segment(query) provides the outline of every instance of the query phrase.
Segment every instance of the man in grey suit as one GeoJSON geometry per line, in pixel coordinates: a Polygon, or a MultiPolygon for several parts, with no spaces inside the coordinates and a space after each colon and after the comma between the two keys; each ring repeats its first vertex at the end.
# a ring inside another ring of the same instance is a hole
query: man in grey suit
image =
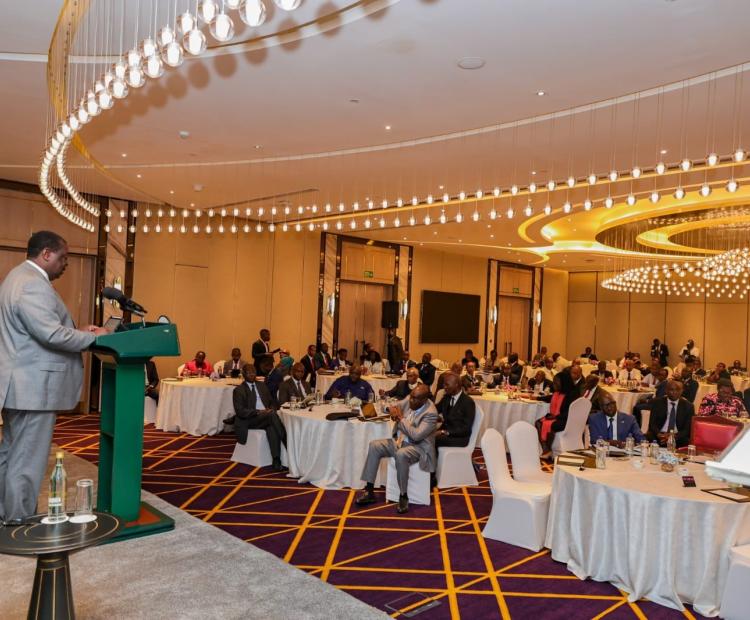
{"type": "Polygon", "coordinates": [[[393,434],[393,438],[370,441],[366,461],[361,478],[366,484],[366,488],[356,501],[358,507],[375,503],[374,484],[382,458],[394,457],[400,494],[397,512],[402,514],[408,511],[408,482],[410,465],[418,461],[422,471],[432,472],[435,467],[435,455],[434,434],[436,429],[438,415],[434,404],[429,400],[430,392],[426,385],[420,383],[399,406],[391,407],[389,413],[395,422],[393,434]]]}
{"type": "Polygon", "coordinates": [[[299,402],[303,401],[306,397],[314,393],[310,385],[304,378],[306,373],[305,368],[300,362],[293,364],[291,371],[291,376],[282,381],[278,389],[278,395],[277,399],[279,406],[291,401],[291,397],[297,397],[299,402]]]}
{"type": "Polygon", "coordinates": [[[32,234],[27,246],[27,260],[14,268],[0,285],[0,401],[2,405],[3,435],[0,445],[0,515],[6,525],[22,524],[27,518],[35,514],[40,485],[45,472],[57,411],[73,409],[79,401],[82,385],[83,366],[81,352],[89,347],[98,335],[108,331],[92,325],[82,330],[76,328],[62,300],[50,284],[66,270],[68,250],[66,241],[54,232],[40,231],[32,234]]]}

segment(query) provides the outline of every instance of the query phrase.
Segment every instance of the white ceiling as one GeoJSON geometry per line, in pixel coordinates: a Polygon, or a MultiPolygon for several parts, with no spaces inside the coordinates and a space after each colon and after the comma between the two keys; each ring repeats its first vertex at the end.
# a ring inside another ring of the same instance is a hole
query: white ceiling
{"type": "MultiPolygon", "coordinates": [[[[192,60],[135,93],[86,127],[81,136],[94,157],[108,168],[111,178],[92,171],[73,169],[72,178],[83,190],[131,198],[151,197],[180,206],[209,206],[289,194],[291,205],[403,197],[441,193],[440,183],[451,193],[528,183],[533,168],[541,180],[606,171],[612,166],[627,170],[635,159],[643,166],[654,165],[658,148],[667,148],[672,162],[680,158],[683,122],[688,129],[685,148],[692,158],[705,155],[707,126],[715,127],[714,139],[723,153],[732,149],[733,122],[728,111],[735,87],[734,76],[692,86],[687,104],[680,90],[663,95],[663,123],[657,121],[657,96],[643,97],[637,109],[629,103],[492,133],[363,153],[279,162],[272,159],[404,142],[533,117],[622,96],[736,65],[750,59],[750,40],[746,35],[750,6],[746,0],[577,0],[574,4],[550,0],[400,0],[382,10],[327,31],[281,45],[272,40],[250,53],[230,46],[208,58],[192,60]],[[480,71],[464,71],[455,64],[464,56],[481,56],[487,62],[480,71]],[[235,160],[268,160],[250,164],[208,165],[235,160]],[[716,104],[707,110],[709,89],[716,86],[716,104]],[[180,130],[191,131],[187,141],[177,137],[180,130]]],[[[48,101],[45,68],[38,55],[46,53],[61,1],[43,3],[12,3],[0,28],[0,81],[5,95],[0,123],[0,178],[33,182],[47,131],[48,101]]],[[[467,236],[482,240],[464,250],[482,255],[508,255],[507,244],[522,245],[516,224],[483,222],[410,229],[407,240],[455,250],[467,236]]],[[[257,34],[240,28],[237,41],[301,23],[348,3],[305,0],[298,14],[275,13],[257,34]]],[[[743,98],[743,116],[750,122],[750,97],[743,98]]],[[[380,231],[372,236],[400,238],[398,231],[380,231]]]]}

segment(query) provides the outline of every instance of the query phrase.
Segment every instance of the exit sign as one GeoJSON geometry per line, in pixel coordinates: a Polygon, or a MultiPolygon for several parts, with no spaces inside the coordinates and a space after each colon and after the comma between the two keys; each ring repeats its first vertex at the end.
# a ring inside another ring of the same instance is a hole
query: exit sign
{"type": "Polygon", "coordinates": [[[520,293],[520,289],[518,287],[514,287],[512,292],[515,294],[519,294],[520,293]]]}
{"type": "Polygon", "coordinates": [[[364,271],[364,277],[367,278],[374,278],[374,272],[372,271],[366,271],[368,270],[364,271]]]}

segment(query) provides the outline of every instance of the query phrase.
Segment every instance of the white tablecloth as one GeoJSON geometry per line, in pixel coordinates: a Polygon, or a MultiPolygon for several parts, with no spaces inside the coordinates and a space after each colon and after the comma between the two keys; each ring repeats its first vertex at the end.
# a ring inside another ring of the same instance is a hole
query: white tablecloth
{"type": "Polygon", "coordinates": [[[707,478],[702,465],[688,464],[689,473],[695,477],[697,488],[684,488],[679,474],[662,472],[658,465],[647,465],[640,471],[633,469],[632,462],[608,460],[606,470],[555,467],[546,542],[553,559],[564,563],[578,577],[610,582],[628,593],[630,602],[644,597],[661,605],[683,610],[683,603],[692,603],[698,612],[707,616],[717,616],[729,564],[728,553],[730,547],[750,542],[750,504],[736,503],[702,492],[703,488],[720,488],[726,485],[707,478]]]}
{"type": "Polygon", "coordinates": [[[157,429],[173,432],[185,432],[191,435],[213,435],[223,430],[223,420],[233,414],[232,393],[236,385],[240,385],[240,380],[226,379],[214,381],[204,377],[179,381],[167,379],[161,381],[159,391],[159,403],[157,408],[155,425],[157,429]]]}
{"type": "MultiPolygon", "coordinates": [[[[399,379],[398,377],[388,377],[384,375],[362,375],[362,379],[368,382],[372,386],[377,398],[380,389],[389,390],[395,386],[399,379]]],[[[324,394],[326,394],[328,390],[336,379],[346,375],[338,375],[318,374],[316,380],[316,388],[324,394]]]]}
{"type": "Polygon", "coordinates": [[[641,392],[619,391],[616,386],[608,386],[599,384],[600,386],[612,394],[617,402],[618,407],[618,411],[632,415],[634,405],[643,400],[655,394],[655,390],[649,390],[641,392]]]}
{"type": "Polygon", "coordinates": [[[370,440],[391,437],[391,422],[367,422],[343,420],[327,421],[325,416],[332,411],[343,411],[347,409],[340,405],[318,405],[311,412],[306,409],[294,411],[283,408],[279,411],[287,431],[287,451],[290,476],[299,477],[298,483],[310,483],[320,488],[330,489],[351,488],[361,488],[365,485],[360,478],[365,461],[370,440]]]}
{"type": "Polygon", "coordinates": [[[509,400],[504,393],[496,394],[489,392],[481,396],[471,396],[478,408],[485,414],[477,439],[477,446],[480,445],[481,438],[487,428],[493,428],[504,435],[510,425],[519,420],[524,420],[533,425],[538,419],[546,415],[549,410],[549,404],[542,402],[531,402],[516,400],[509,400]]]}

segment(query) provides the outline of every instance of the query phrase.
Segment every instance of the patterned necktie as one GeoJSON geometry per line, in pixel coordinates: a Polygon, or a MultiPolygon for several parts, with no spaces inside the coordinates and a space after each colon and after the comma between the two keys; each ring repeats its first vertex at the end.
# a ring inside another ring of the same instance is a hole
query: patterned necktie
{"type": "Polygon", "coordinates": [[[614,439],[613,428],[613,421],[614,417],[609,417],[608,420],[608,437],[611,441],[612,440],[614,439]]]}

